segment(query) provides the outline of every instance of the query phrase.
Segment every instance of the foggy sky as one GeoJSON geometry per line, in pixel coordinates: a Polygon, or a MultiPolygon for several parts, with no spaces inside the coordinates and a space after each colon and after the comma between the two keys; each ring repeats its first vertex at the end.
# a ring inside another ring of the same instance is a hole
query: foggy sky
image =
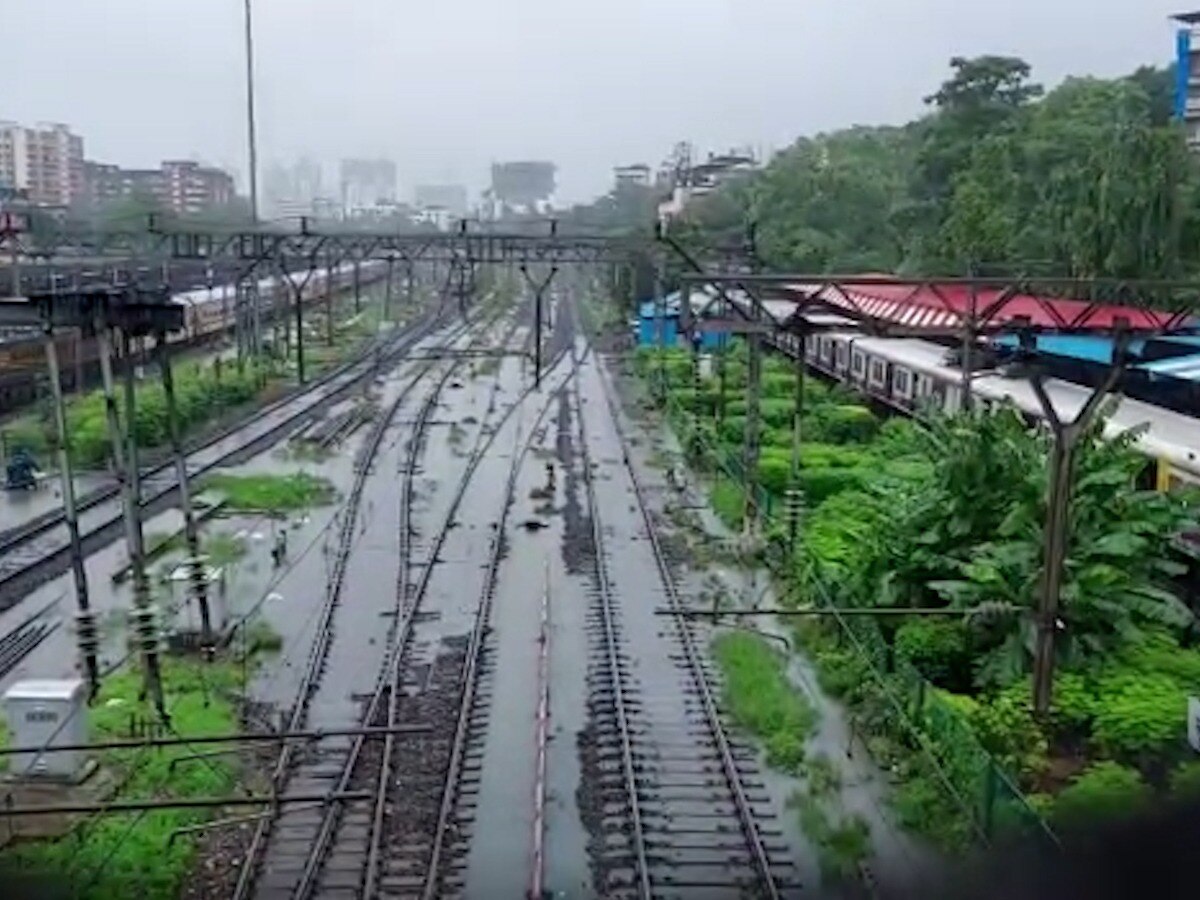
{"type": "MultiPolygon", "coordinates": [[[[857,123],[899,123],[921,112],[921,101],[945,76],[948,57],[992,52],[1023,56],[1046,85],[1072,74],[1117,75],[1144,63],[1165,64],[1173,55],[1173,30],[1166,17],[1188,5],[1184,0],[667,0],[254,0],[260,163],[308,154],[330,166],[343,156],[385,156],[399,165],[402,196],[418,182],[459,181],[476,191],[485,185],[490,161],[546,157],[559,163],[560,200],[586,199],[608,189],[613,164],[643,161],[655,166],[677,140],[689,139],[702,151],[749,144],[766,150],[782,148],[798,136],[857,123]]],[[[163,158],[196,156],[246,172],[241,0],[0,0],[0,119],[68,121],[84,138],[87,157],[129,166],[154,166],[163,158]]]]}

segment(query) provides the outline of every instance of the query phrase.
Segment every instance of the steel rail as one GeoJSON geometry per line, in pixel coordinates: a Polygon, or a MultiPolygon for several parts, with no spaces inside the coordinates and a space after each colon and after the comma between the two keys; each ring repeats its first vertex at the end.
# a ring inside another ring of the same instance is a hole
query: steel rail
{"type": "Polygon", "coordinates": [[[725,780],[737,810],[740,827],[753,859],[765,897],[778,900],[780,895],[763,839],[756,822],[714,698],[680,600],[674,578],[663,552],[641,483],[631,459],[628,440],[620,421],[620,415],[604,370],[599,364],[597,372],[611,420],[622,450],[622,459],[630,478],[662,584],[680,636],[688,669],[701,699],[706,723],[717,747],[725,780]]]}
{"type": "MultiPolygon", "coordinates": [[[[308,711],[308,705],[318,680],[321,667],[331,645],[333,617],[340,600],[341,590],[354,537],[357,512],[372,462],[380,447],[383,439],[402,403],[434,364],[430,363],[419,370],[400,393],[385,415],[381,417],[369,436],[357,469],[350,493],[342,512],[343,518],[333,573],[317,625],[316,637],[306,664],[288,726],[289,731],[301,731],[308,711]]],[[[244,900],[251,887],[274,818],[259,821],[244,859],[233,895],[234,900],[244,900]]],[[[284,745],[272,773],[271,783],[276,786],[285,781],[291,761],[292,745],[284,745]]],[[[466,330],[466,326],[460,326],[456,339],[466,330]]]]}
{"type": "MultiPolygon", "coordinates": [[[[455,515],[471,478],[499,429],[527,394],[523,394],[506,412],[493,432],[483,442],[483,428],[461,478],[458,489],[438,533],[422,576],[403,622],[393,627],[388,660],[382,669],[364,718],[368,723],[377,712],[385,687],[393,687],[392,697],[398,696],[403,654],[411,636],[414,618],[432,575],[433,565],[453,524],[455,515]]],[[[295,895],[301,897],[309,896],[315,888],[321,865],[337,823],[335,818],[340,806],[328,809],[308,857],[295,895]]],[[[370,863],[378,864],[386,786],[386,772],[390,771],[395,740],[386,743],[376,793],[368,851],[368,881],[373,877],[370,863]]],[[[405,488],[401,495],[406,506],[402,512],[402,539],[403,543],[400,567],[406,578],[408,548],[407,544],[411,523],[409,498],[412,478],[422,442],[417,433],[410,443],[405,488]]],[[[427,422],[443,387],[462,360],[455,359],[422,409],[420,426],[427,422]]],[[[349,784],[362,749],[362,742],[355,741],[339,776],[339,784],[349,784]]],[[[395,722],[395,705],[389,697],[389,722],[395,722]]],[[[406,598],[398,592],[398,620],[406,598]]],[[[493,324],[497,317],[475,324],[485,326],[493,324]]],[[[515,323],[504,338],[505,344],[516,327],[515,323]]],[[[433,367],[438,360],[431,360],[425,370],[433,367]]],[[[499,388],[498,374],[493,393],[499,388]]]]}
{"type": "MultiPolygon", "coordinates": [[[[439,876],[446,835],[454,810],[466,746],[470,735],[470,723],[478,682],[481,658],[496,587],[500,565],[503,559],[504,534],[522,464],[530,449],[539,426],[547,414],[558,391],[549,391],[532,424],[519,452],[515,452],[506,483],[502,511],[492,542],[480,604],[477,608],[461,679],[463,688],[450,756],[422,894],[423,900],[434,900],[438,896],[439,876]]],[[[522,405],[537,388],[526,389],[514,409],[522,405]]],[[[558,365],[566,354],[562,352],[556,360],[552,369],[558,365]]],[[[575,370],[574,364],[563,383],[572,376],[575,370]]]]}
{"type": "MultiPolygon", "coordinates": [[[[202,451],[234,435],[255,421],[304,396],[313,393],[357,365],[369,359],[376,349],[379,339],[373,339],[351,358],[322,373],[316,378],[261,407],[255,408],[252,415],[207,435],[197,442],[188,444],[188,455],[202,451]]],[[[6,552],[16,546],[42,534],[64,521],[62,511],[52,511],[34,518],[23,524],[0,532],[0,553],[6,552]]],[[[77,506],[81,513],[117,495],[119,489],[114,485],[99,488],[79,499],[77,506]]],[[[436,323],[432,318],[427,318],[393,336],[390,340],[394,342],[415,334],[419,337],[436,323]]],[[[169,474],[175,464],[170,460],[141,471],[141,479],[148,480],[162,474],[169,474]]]]}
{"type": "Polygon", "coordinates": [[[617,633],[613,615],[613,599],[607,568],[602,522],[599,515],[581,396],[577,378],[573,390],[580,440],[581,463],[591,526],[595,575],[600,598],[605,642],[605,655],[612,683],[612,693],[621,747],[621,762],[631,821],[631,831],[638,895],[643,900],[649,900],[653,896],[646,839],[633,754],[632,731],[625,703],[617,633]]]}
{"type": "MultiPolygon", "coordinates": [[[[408,497],[411,491],[413,473],[425,440],[427,428],[446,384],[457,369],[457,365],[450,365],[445,371],[425,399],[415,423],[408,449],[405,483],[402,492],[403,513],[400,530],[402,545],[399,563],[400,572],[407,569],[408,497]]],[[[337,824],[336,813],[340,808],[329,807],[326,811],[316,838],[309,852],[295,895],[304,898],[315,890],[320,868],[337,824]]],[[[365,742],[356,738],[343,766],[336,789],[341,793],[347,789],[365,742]]],[[[386,686],[393,683],[383,676],[393,667],[386,661],[363,719],[368,723],[374,718],[386,686]]],[[[390,766],[383,765],[372,808],[382,805],[380,795],[387,787],[384,772],[390,766]]],[[[397,593],[397,607],[403,602],[403,595],[397,593]]],[[[389,651],[389,660],[394,652],[394,641],[389,651]]],[[[385,752],[385,761],[389,751],[389,747],[385,752]]]]}

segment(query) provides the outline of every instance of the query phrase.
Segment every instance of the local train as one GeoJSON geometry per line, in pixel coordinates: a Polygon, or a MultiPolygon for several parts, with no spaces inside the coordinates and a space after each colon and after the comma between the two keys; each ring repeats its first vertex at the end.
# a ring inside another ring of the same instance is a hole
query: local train
{"type": "MultiPolygon", "coordinates": [[[[953,412],[963,407],[964,372],[953,361],[954,350],[940,344],[922,339],[870,337],[853,331],[834,331],[810,333],[803,341],[794,333],[778,333],[767,339],[778,349],[795,358],[801,354],[810,368],[847,385],[887,407],[911,415],[930,408],[953,412]]],[[[1200,422],[1196,418],[1125,396],[1106,425],[1111,434],[1143,427],[1136,443],[1151,461],[1152,482],[1161,491],[1184,485],[1200,486],[1200,422]]],[[[1007,376],[1001,367],[973,371],[969,381],[973,402],[986,405],[1011,402],[1033,422],[1044,416],[1038,398],[1026,378],[1007,376]]],[[[1073,417],[1084,404],[1092,389],[1051,377],[1045,381],[1047,393],[1061,418],[1073,417]]]]}
{"type": "MultiPolygon", "coordinates": [[[[28,335],[0,342],[0,416],[32,402],[40,391],[39,382],[46,372],[44,343],[40,335],[28,335]]],[[[172,300],[185,307],[183,330],[168,336],[168,342],[192,346],[228,332],[234,327],[237,309],[235,284],[224,284],[211,288],[203,287],[173,295],[172,300]]],[[[63,331],[55,337],[64,391],[75,390],[79,379],[85,387],[98,381],[98,360],[95,340],[73,331],[63,331]]],[[[305,282],[306,271],[290,273],[291,282],[301,286],[301,301],[306,304],[324,298],[328,284],[335,293],[349,289],[355,281],[353,264],[343,264],[332,269],[317,268],[305,282]]],[[[263,321],[269,321],[276,308],[287,308],[293,300],[292,288],[281,275],[258,279],[256,284],[263,321]]],[[[368,260],[360,264],[359,283],[364,287],[386,277],[386,261],[368,260]]]]}

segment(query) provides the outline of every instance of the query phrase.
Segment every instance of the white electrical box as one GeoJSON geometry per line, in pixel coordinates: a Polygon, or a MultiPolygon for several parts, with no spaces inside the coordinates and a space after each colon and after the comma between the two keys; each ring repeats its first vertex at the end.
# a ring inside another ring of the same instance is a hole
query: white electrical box
{"type": "MultiPolygon", "coordinates": [[[[59,680],[28,680],[15,683],[5,692],[4,705],[11,745],[21,747],[52,747],[85,743],[88,739],[85,682],[79,679],[59,680]]],[[[9,775],[17,778],[40,777],[71,780],[78,775],[85,763],[86,750],[70,750],[47,753],[32,752],[15,754],[9,757],[9,775]]]]}

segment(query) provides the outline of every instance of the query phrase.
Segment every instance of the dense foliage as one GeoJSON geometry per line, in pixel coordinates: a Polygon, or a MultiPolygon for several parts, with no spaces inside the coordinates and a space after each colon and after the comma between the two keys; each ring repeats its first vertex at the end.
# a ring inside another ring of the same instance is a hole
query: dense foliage
{"type": "MultiPolygon", "coordinates": [[[[238,367],[233,365],[189,364],[178,366],[175,375],[175,392],[179,426],[185,434],[210,421],[217,415],[261,397],[264,386],[272,370],[270,362],[265,360],[238,367]]],[[[104,396],[102,390],[94,390],[67,400],[67,429],[72,457],[76,465],[88,468],[104,467],[110,457],[111,449],[104,396]]],[[[134,428],[138,446],[144,450],[164,446],[169,440],[169,426],[165,393],[160,382],[145,380],[136,386],[134,428]]],[[[57,442],[50,410],[45,408],[36,419],[23,420],[4,428],[9,447],[24,446],[43,457],[57,442]]],[[[117,390],[118,415],[124,417],[124,390],[117,390]]]]}
{"type": "Polygon", "coordinates": [[[751,179],[736,182],[689,207],[680,235],[698,245],[726,245],[755,223],[760,258],[768,267],[796,271],[874,271],[961,274],[972,268],[1039,269],[1081,276],[1165,277],[1200,263],[1200,179],[1180,129],[1169,122],[1170,73],[1146,68],[1122,79],[1071,78],[1047,94],[1030,79],[1030,67],[1020,59],[987,56],[951,60],[952,76],[927,99],[929,114],[903,127],[860,127],[799,139],[751,179]]]}
{"type": "MultiPolygon", "coordinates": [[[[1185,790],[1200,779],[1176,768],[1186,757],[1186,697],[1200,691],[1200,650],[1193,649],[1193,617],[1173,591],[1181,569],[1167,545],[1193,512],[1186,499],[1136,488],[1145,460],[1133,446],[1133,435],[1104,438],[1102,421],[1082,440],[1077,465],[1061,616],[1064,624],[1052,717],[1040,723],[1031,714],[1032,612],[1038,598],[1046,492],[1047,438],[1006,407],[914,423],[899,419],[881,422],[845,390],[807,380],[799,472],[791,470],[791,408],[795,377],[792,363],[768,356],[763,370],[763,448],[758,470],[771,547],[786,557],[781,496],[794,481],[803,490],[805,507],[798,553],[776,568],[790,579],[792,602],[962,609],[963,617],[808,624],[800,631],[826,688],[854,709],[876,755],[903,776],[895,801],[900,819],[955,845],[968,839],[970,812],[988,804],[987,767],[1007,775],[1004,798],[991,821],[1030,820],[1035,808],[1050,809],[1054,823],[1078,821],[1071,811],[1055,814],[1053,797],[1080,779],[1068,803],[1115,809],[1126,783],[1097,765],[1107,762],[1132,770],[1143,790],[1185,790]],[[1015,797],[1017,786],[1033,796],[1031,808],[1015,797]],[[983,606],[991,615],[966,615],[983,606]]],[[[725,400],[715,371],[694,389],[689,354],[674,350],[664,354],[668,409],[696,463],[718,476],[712,503],[729,525],[739,527],[743,504],[740,466],[745,424],[745,356],[739,347],[725,359],[725,400]]],[[[641,351],[636,362],[651,384],[661,370],[654,351],[641,351]]]]}

